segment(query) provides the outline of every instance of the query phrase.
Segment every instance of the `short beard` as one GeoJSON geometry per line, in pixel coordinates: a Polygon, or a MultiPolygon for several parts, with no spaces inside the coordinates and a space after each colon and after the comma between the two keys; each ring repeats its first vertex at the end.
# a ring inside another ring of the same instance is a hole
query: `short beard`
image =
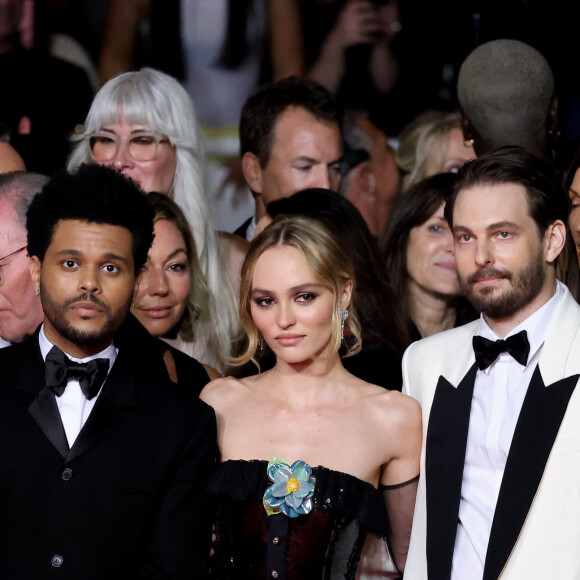
{"type": "Polygon", "coordinates": [[[543,256],[539,254],[534,257],[522,268],[514,272],[497,269],[492,267],[480,269],[468,276],[467,281],[459,277],[460,288],[463,294],[477,311],[492,319],[502,319],[513,315],[530,303],[540,294],[544,283],[543,256]],[[500,291],[496,288],[484,287],[478,293],[474,293],[474,283],[478,278],[501,276],[512,283],[512,288],[500,291]]]}
{"type": "Polygon", "coordinates": [[[40,295],[45,317],[50,323],[59,335],[74,344],[87,347],[98,347],[111,338],[125,319],[131,307],[132,297],[130,297],[126,304],[113,314],[109,306],[91,293],[86,292],[74,298],[67,299],[62,305],[54,300],[40,281],[40,295]],[[101,329],[92,332],[79,330],[70,324],[66,319],[65,314],[69,306],[80,301],[91,301],[105,311],[106,320],[101,329]]]}

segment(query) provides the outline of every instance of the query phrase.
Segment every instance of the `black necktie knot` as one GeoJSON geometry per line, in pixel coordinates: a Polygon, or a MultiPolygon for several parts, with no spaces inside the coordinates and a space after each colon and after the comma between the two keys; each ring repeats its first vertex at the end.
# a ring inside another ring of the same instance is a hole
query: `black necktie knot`
{"type": "Polygon", "coordinates": [[[107,375],[109,364],[109,360],[105,358],[94,359],[86,363],[79,363],[71,360],[59,349],[55,345],[47,355],[45,362],[45,374],[46,386],[49,388],[59,397],[63,394],[69,380],[78,380],[83,393],[88,400],[94,398],[98,393],[107,375]]]}
{"type": "Polygon", "coordinates": [[[530,348],[529,342],[527,336],[527,332],[524,330],[503,340],[503,339],[492,341],[480,336],[473,336],[473,345],[477,366],[481,371],[491,366],[500,355],[505,352],[509,354],[519,363],[523,365],[527,364],[530,348]]]}

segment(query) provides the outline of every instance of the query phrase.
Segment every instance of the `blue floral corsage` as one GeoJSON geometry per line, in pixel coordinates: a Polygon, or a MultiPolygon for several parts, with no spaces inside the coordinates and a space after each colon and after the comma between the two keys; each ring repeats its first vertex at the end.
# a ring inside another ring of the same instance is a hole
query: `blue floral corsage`
{"type": "Polygon", "coordinates": [[[312,501],[316,480],[309,465],[303,461],[299,460],[290,465],[287,461],[279,458],[272,458],[268,464],[267,473],[269,478],[273,483],[266,491],[263,498],[264,506],[268,515],[282,513],[291,518],[310,513],[313,506],[312,501]]]}

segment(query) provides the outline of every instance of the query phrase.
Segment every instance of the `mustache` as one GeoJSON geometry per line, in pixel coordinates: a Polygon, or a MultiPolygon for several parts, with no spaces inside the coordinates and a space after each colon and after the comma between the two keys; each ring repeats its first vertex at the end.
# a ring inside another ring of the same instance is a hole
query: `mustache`
{"type": "Polygon", "coordinates": [[[68,307],[75,303],[83,301],[84,302],[90,301],[102,308],[106,311],[110,310],[109,309],[108,305],[103,302],[97,297],[91,293],[85,292],[77,297],[71,298],[65,301],[64,306],[68,307]]]}
{"type": "Polygon", "coordinates": [[[467,283],[473,284],[478,281],[483,279],[499,277],[511,280],[513,276],[511,272],[492,267],[482,268],[478,269],[467,277],[467,283]]]}

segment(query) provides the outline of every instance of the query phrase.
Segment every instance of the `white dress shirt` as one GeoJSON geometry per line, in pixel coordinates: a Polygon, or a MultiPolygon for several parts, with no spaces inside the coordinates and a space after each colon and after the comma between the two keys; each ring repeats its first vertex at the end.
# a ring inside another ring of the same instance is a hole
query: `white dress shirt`
{"type": "MultiPolygon", "coordinates": [[[[60,415],[68,442],[69,447],[71,449],[79,433],[89,416],[102,390],[102,386],[97,395],[89,401],[81,391],[79,380],[73,379],[68,382],[63,394],[59,397],[55,396],[60,415]]],[[[85,363],[97,358],[109,358],[109,373],[117,356],[118,350],[112,343],[100,353],[81,359],[74,358],[65,353],[70,360],[81,363],[85,363]]],[[[44,360],[54,345],[45,336],[43,323],[39,335],[39,344],[42,356],[44,360]]]]}
{"type": "MultiPolygon", "coordinates": [[[[451,575],[451,580],[480,580],[483,576],[484,565],[496,505],[507,459],[516,426],[532,375],[536,368],[543,347],[546,330],[557,306],[565,293],[559,282],[554,296],[538,310],[507,334],[504,339],[526,329],[530,346],[530,352],[526,366],[520,365],[509,353],[502,353],[492,365],[483,371],[478,370],[475,379],[471,409],[461,492],[458,526],[451,575]]],[[[482,315],[479,335],[494,341],[500,338],[489,328],[482,315]]]]}

